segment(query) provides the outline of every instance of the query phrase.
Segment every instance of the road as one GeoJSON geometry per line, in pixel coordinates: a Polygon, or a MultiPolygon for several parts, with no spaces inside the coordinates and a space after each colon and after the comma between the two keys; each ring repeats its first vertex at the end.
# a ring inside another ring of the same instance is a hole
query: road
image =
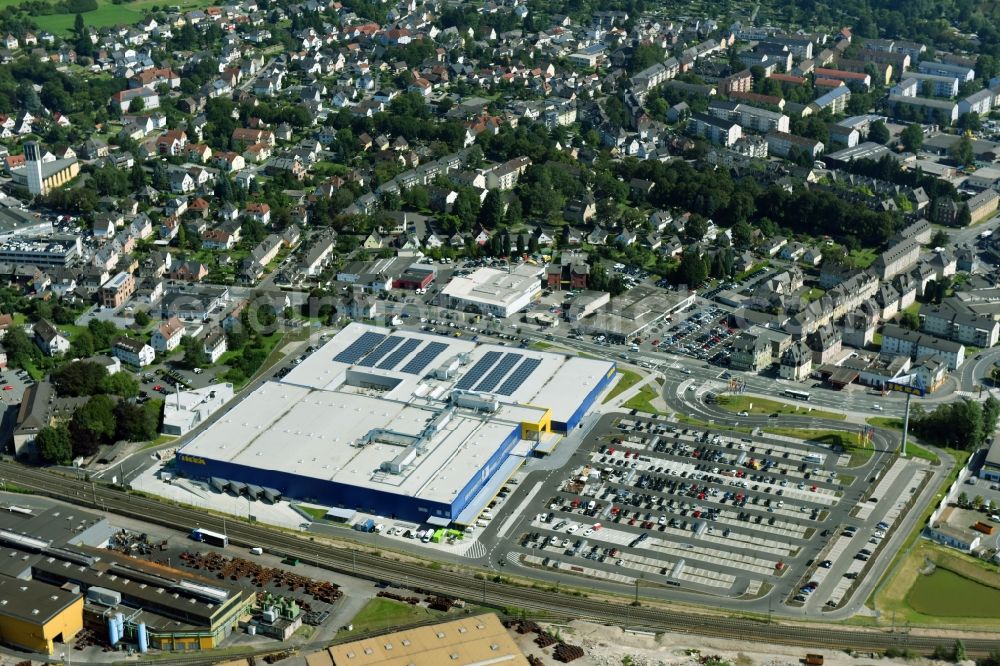
{"type": "MultiPolygon", "coordinates": [[[[270,552],[288,555],[330,570],[411,586],[492,606],[548,612],[556,618],[582,618],[656,631],[666,630],[736,639],[817,648],[870,652],[903,647],[927,655],[939,646],[950,646],[961,637],[970,655],[985,655],[1000,648],[1000,639],[949,631],[938,636],[816,624],[789,624],[697,613],[694,609],[622,604],[601,597],[577,596],[563,592],[515,585],[501,578],[491,580],[464,570],[432,569],[420,563],[401,561],[360,550],[355,546],[335,546],[303,540],[297,535],[264,526],[228,520],[225,528],[232,542],[243,546],[261,546],[270,552]]],[[[186,531],[195,526],[222,531],[222,519],[199,510],[168,503],[9,462],[0,462],[0,476],[18,479],[18,484],[49,496],[186,531]]]]}

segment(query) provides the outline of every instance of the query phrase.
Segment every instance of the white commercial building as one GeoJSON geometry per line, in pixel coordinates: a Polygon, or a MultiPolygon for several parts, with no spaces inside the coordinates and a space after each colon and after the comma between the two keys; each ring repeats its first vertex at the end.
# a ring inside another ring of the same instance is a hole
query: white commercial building
{"type": "Polygon", "coordinates": [[[573,431],[615,378],[614,362],[474,342],[453,338],[352,323],[280,380],[263,383],[182,448],[176,458],[179,471],[187,476],[210,479],[216,487],[237,483],[276,489],[280,494],[338,507],[435,524],[470,524],[532,451],[548,452],[566,432],[573,431]]]}
{"type": "Polygon", "coordinates": [[[462,310],[473,310],[483,314],[490,314],[500,317],[507,317],[525,308],[540,296],[542,289],[541,282],[542,268],[523,263],[509,271],[491,268],[479,268],[469,276],[454,277],[441,292],[442,304],[453,309],[462,310]]]}
{"type": "Polygon", "coordinates": [[[185,434],[204,422],[234,396],[233,384],[228,383],[221,383],[212,385],[199,389],[178,392],[168,396],[164,402],[163,422],[160,431],[164,434],[181,436],[185,434]]]}

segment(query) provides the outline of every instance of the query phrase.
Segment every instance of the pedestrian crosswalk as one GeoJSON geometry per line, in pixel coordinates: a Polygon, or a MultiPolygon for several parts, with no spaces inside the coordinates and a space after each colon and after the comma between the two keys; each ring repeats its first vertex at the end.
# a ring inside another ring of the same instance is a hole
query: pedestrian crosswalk
{"type": "Polygon", "coordinates": [[[466,552],[466,556],[472,559],[479,559],[483,557],[487,554],[486,547],[477,539],[466,552]]]}

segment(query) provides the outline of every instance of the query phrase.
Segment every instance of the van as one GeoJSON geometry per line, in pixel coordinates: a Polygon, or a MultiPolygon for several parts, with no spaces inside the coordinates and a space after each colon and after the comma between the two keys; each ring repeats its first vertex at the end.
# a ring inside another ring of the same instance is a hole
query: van
{"type": "Polygon", "coordinates": [[[486,511],[481,514],[482,519],[483,519],[488,521],[493,519],[493,515],[490,511],[486,511]]]}
{"type": "Polygon", "coordinates": [[[479,527],[484,528],[488,526],[488,522],[484,520],[480,519],[476,521],[476,525],[479,527]]]}
{"type": "Polygon", "coordinates": [[[262,547],[252,547],[248,552],[252,555],[262,555],[264,551],[262,547]]]}

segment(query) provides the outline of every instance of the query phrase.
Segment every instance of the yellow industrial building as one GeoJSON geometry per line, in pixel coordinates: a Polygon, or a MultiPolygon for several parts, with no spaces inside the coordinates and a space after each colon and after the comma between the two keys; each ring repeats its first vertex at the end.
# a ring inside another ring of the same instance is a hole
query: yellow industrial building
{"type": "Polygon", "coordinates": [[[84,600],[80,593],[41,583],[0,576],[0,642],[29,651],[52,655],[56,650],[56,644],[67,644],[83,629],[83,614],[84,600]]]}

